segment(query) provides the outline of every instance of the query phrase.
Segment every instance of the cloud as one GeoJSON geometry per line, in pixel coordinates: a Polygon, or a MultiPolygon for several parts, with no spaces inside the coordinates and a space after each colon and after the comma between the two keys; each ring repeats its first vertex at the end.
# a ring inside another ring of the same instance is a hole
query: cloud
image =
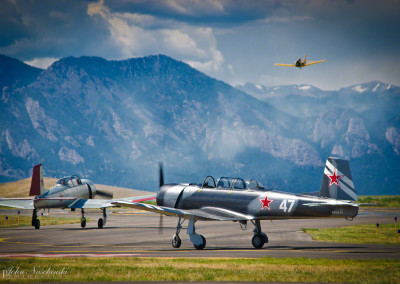
{"type": "Polygon", "coordinates": [[[187,15],[217,15],[226,14],[224,5],[224,1],[206,0],[165,0],[165,5],[173,11],[180,14],[187,15]]]}
{"type": "Polygon", "coordinates": [[[302,21],[309,21],[313,19],[311,16],[303,16],[285,17],[277,16],[273,16],[271,17],[267,17],[261,20],[260,22],[263,23],[290,23],[302,21]]]}
{"type": "MultiPolygon", "coordinates": [[[[225,60],[221,52],[217,47],[217,41],[212,28],[192,26],[182,22],[157,17],[150,15],[135,13],[123,13],[113,12],[110,8],[106,6],[103,0],[88,5],[87,14],[92,17],[99,17],[106,22],[112,39],[119,48],[124,57],[138,56],[155,53],[163,53],[184,61],[193,67],[211,75],[215,74],[225,68],[224,64],[225,60]]],[[[182,12],[180,13],[189,13],[207,6],[201,1],[165,1],[162,5],[168,5],[174,9],[182,12]]],[[[222,11],[223,7],[213,1],[213,9],[222,11]]]]}
{"type": "Polygon", "coordinates": [[[32,60],[27,61],[23,61],[27,64],[38,68],[45,69],[46,69],[52,64],[56,61],[60,59],[59,58],[49,57],[46,57],[42,58],[36,58],[32,60]]]}

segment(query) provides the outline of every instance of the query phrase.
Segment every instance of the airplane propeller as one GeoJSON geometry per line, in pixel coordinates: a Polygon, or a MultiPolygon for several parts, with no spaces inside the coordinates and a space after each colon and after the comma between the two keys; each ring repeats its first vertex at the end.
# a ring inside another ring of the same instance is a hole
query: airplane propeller
{"type": "Polygon", "coordinates": [[[164,178],[163,171],[163,167],[162,163],[159,163],[159,187],[163,186],[164,184],[164,178]]]}
{"type": "MultiPolygon", "coordinates": [[[[159,187],[161,188],[164,184],[164,180],[163,167],[162,163],[159,163],[159,187]]],[[[162,234],[163,232],[163,214],[160,214],[158,230],[158,234],[162,234]]]]}
{"type": "Polygon", "coordinates": [[[113,197],[113,193],[111,193],[99,190],[96,190],[96,195],[112,199],[113,197]]]}

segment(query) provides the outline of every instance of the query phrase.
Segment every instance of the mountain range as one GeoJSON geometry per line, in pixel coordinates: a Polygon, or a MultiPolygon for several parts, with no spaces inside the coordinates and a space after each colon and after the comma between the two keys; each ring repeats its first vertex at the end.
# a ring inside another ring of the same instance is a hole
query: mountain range
{"type": "Polygon", "coordinates": [[[257,179],[267,187],[294,192],[319,191],[325,159],[331,155],[350,159],[354,182],[359,194],[398,194],[400,181],[400,88],[376,81],[328,92],[305,84],[269,87],[251,83],[234,87],[210,77],[182,62],[163,55],[154,56],[117,61],[111,61],[96,57],[62,58],[43,71],[6,56],[0,56],[1,115],[0,138],[0,181],[5,182],[29,177],[33,164],[42,163],[45,176],[57,177],[77,173],[98,183],[155,191],[158,187],[157,164],[163,161],[167,182],[201,182],[207,175],[220,176],[237,176],[257,179]]]}

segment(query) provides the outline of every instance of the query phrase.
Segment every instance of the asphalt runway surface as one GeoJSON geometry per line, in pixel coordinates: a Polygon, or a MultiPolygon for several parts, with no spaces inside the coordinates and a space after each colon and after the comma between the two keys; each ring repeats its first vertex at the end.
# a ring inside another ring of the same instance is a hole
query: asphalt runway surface
{"type": "MultiPolygon", "coordinates": [[[[269,238],[269,242],[261,249],[254,249],[251,243],[254,226],[249,222],[246,231],[241,230],[238,222],[200,221],[196,223],[196,232],[206,238],[207,246],[202,250],[195,250],[186,233],[187,220],[183,225],[180,234],[182,241],[181,247],[176,249],[171,246],[171,240],[176,231],[177,217],[163,217],[163,230],[159,231],[159,215],[128,209],[110,209],[107,223],[103,229],[97,229],[97,220],[102,216],[100,211],[92,211],[84,214],[93,221],[87,223],[86,228],[82,229],[79,224],[56,225],[48,226],[44,223],[38,231],[31,227],[5,228],[0,229],[0,258],[25,256],[68,257],[79,256],[102,257],[106,256],[161,257],[225,257],[248,258],[273,257],[299,257],[341,259],[347,258],[360,259],[386,258],[395,259],[400,259],[400,245],[379,245],[349,244],[313,241],[310,236],[302,232],[301,228],[322,228],[361,224],[389,223],[394,222],[394,216],[400,217],[400,210],[386,210],[372,209],[363,210],[352,222],[344,219],[298,219],[274,221],[261,221],[262,228],[269,238]]],[[[62,217],[80,217],[80,213],[67,210],[51,210],[49,216],[62,217]]],[[[0,210],[0,214],[16,215],[18,210],[0,210]]],[[[31,210],[25,210],[20,214],[31,215],[31,210]]]]}

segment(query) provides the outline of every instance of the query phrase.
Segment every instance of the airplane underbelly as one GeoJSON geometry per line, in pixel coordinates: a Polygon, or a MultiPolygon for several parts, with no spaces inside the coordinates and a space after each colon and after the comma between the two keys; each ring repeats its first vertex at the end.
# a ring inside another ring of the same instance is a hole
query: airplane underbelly
{"type": "Polygon", "coordinates": [[[35,209],[48,208],[65,208],[67,207],[75,201],[73,200],[58,200],[41,199],[37,200],[34,200],[33,204],[35,209]]]}

